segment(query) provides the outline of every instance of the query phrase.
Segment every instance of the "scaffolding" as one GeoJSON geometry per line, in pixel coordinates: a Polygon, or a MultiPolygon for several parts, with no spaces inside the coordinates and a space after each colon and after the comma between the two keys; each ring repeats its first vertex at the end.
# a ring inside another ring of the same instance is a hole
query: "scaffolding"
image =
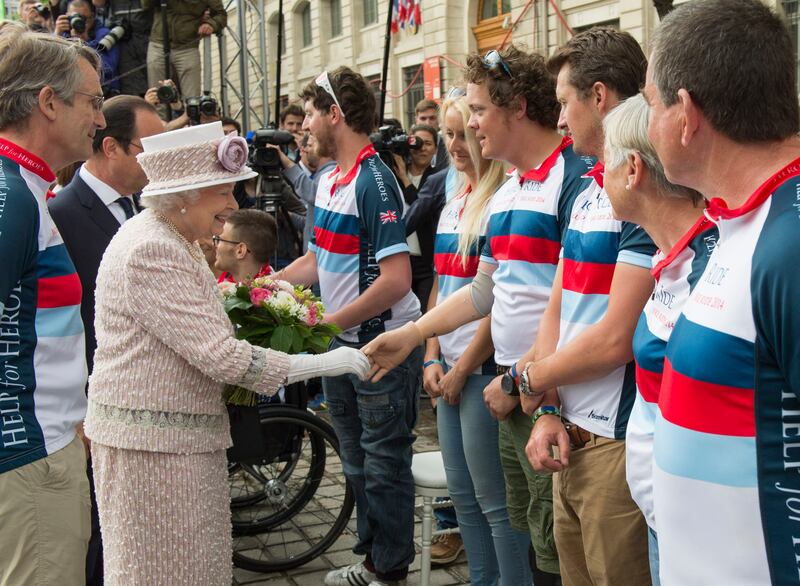
{"type": "MultiPolygon", "coordinates": [[[[217,35],[219,59],[219,99],[223,114],[240,120],[244,132],[264,127],[270,122],[269,116],[267,47],[266,32],[265,3],[251,0],[228,0],[224,7],[229,16],[236,15],[236,28],[229,26],[217,35]]],[[[205,91],[211,91],[213,83],[212,48],[212,39],[208,37],[204,40],[203,53],[203,86],[205,91]]]]}

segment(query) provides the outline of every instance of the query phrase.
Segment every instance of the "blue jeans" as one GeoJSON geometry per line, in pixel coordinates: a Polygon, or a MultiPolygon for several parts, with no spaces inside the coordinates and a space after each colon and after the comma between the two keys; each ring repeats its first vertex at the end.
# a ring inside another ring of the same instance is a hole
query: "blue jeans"
{"type": "Polygon", "coordinates": [[[648,540],[649,560],[652,583],[652,586],[660,586],[659,567],[659,556],[658,541],[656,532],[652,529],[648,527],[648,540]]]}
{"type": "MultiPolygon", "coordinates": [[[[413,542],[415,497],[413,476],[411,471],[413,434],[418,412],[418,381],[421,375],[422,349],[418,348],[400,365],[375,384],[350,375],[323,377],[322,381],[329,412],[340,443],[341,458],[345,475],[351,483],[356,499],[358,540],[353,549],[354,553],[367,555],[382,579],[403,579],[415,555],[413,542]]],[[[345,346],[360,347],[334,338],[329,349],[345,346]]]]}
{"type": "Polygon", "coordinates": [[[452,406],[440,398],[437,407],[438,434],[446,472],[448,488],[455,507],[469,566],[471,584],[478,586],[490,586],[498,583],[502,586],[529,586],[533,580],[528,562],[529,533],[517,531],[511,527],[506,506],[506,491],[498,444],[498,423],[492,418],[483,401],[483,390],[494,376],[470,375],[466,382],[458,405],[452,406]]]}

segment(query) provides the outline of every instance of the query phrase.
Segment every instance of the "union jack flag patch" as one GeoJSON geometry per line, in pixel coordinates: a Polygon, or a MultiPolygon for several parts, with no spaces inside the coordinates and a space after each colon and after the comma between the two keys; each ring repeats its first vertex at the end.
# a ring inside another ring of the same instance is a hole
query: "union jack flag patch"
{"type": "Polygon", "coordinates": [[[398,217],[397,213],[392,210],[388,210],[390,211],[380,213],[379,217],[382,224],[393,223],[397,221],[398,217]]]}

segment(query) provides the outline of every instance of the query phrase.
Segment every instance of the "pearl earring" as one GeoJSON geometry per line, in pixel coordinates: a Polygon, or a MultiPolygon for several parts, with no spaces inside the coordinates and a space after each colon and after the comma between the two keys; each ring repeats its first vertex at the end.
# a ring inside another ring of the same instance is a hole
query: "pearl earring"
{"type": "MultiPolygon", "coordinates": [[[[630,184],[626,184],[625,187],[625,189],[629,191],[630,189],[630,184]]],[[[186,210],[181,210],[184,211],[186,210]]]]}
{"type": "Polygon", "coordinates": [[[187,211],[185,207],[183,207],[180,209],[180,213],[182,214],[186,214],[187,211]]]}

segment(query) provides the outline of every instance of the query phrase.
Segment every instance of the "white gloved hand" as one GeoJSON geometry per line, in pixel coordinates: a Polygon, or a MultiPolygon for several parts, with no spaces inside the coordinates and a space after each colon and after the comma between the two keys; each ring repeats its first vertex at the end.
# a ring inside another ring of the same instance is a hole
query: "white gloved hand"
{"type": "Polygon", "coordinates": [[[361,380],[365,379],[370,369],[370,363],[366,356],[359,350],[347,347],[341,347],[319,355],[289,355],[290,365],[287,381],[289,384],[321,376],[337,376],[345,374],[355,374],[361,380]]]}

